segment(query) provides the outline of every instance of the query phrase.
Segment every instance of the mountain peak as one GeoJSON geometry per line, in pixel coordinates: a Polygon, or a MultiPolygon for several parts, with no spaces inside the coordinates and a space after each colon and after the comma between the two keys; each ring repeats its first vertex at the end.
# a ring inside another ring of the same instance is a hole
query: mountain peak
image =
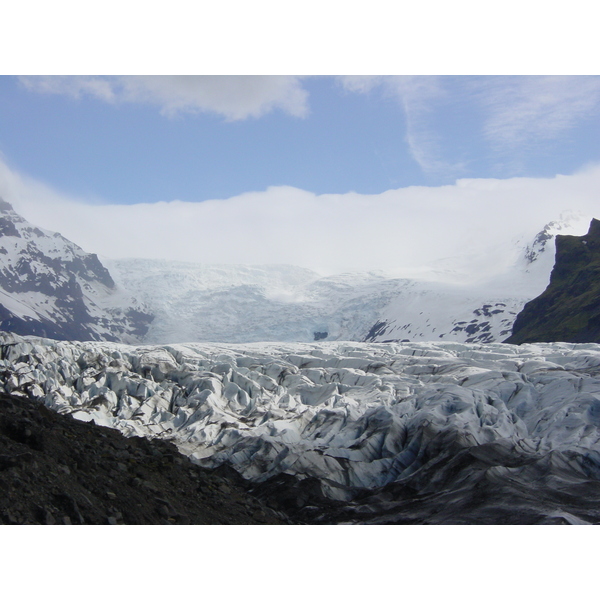
{"type": "Polygon", "coordinates": [[[591,221],[589,229],[586,237],[588,236],[592,237],[596,237],[600,239],[600,220],[593,218],[591,221]]]}
{"type": "Polygon", "coordinates": [[[86,253],[77,245],[58,234],[35,227],[15,212],[9,203],[0,198],[0,329],[26,335],[39,335],[56,339],[103,340],[137,342],[146,332],[152,318],[133,298],[117,289],[111,275],[95,254],[86,253]]]}
{"type": "Polygon", "coordinates": [[[7,202],[1,197],[0,198],[0,212],[13,211],[15,211],[14,210],[11,204],[7,202]]]}

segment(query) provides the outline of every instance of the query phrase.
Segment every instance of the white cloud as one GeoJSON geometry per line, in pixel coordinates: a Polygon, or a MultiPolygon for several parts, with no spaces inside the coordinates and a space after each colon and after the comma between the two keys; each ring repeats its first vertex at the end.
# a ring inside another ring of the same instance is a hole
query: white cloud
{"type": "Polygon", "coordinates": [[[505,162],[507,154],[515,165],[535,146],[539,146],[566,134],[600,108],[600,76],[511,76],[454,78],[450,77],[420,76],[401,77],[354,76],[338,78],[346,90],[358,93],[372,93],[376,90],[396,98],[404,113],[407,131],[406,140],[410,153],[426,174],[459,176],[465,173],[465,163],[447,159],[456,149],[442,138],[434,125],[435,117],[443,116],[446,107],[456,99],[456,83],[460,85],[461,103],[474,112],[480,112],[479,137],[488,144],[493,154],[505,162]]]}
{"type": "Polygon", "coordinates": [[[600,104],[600,76],[539,76],[537,77],[499,77],[477,78],[474,83],[474,87],[481,103],[487,114],[484,126],[484,134],[491,143],[498,148],[510,150],[532,144],[543,143],[556,138],[578,124],[597,110],[600,104]]]}
{"type": "Polygon", "coordinates": [[[22,77],[21,81],[29,90],[41,93],[61,94],[77,98],[88,95],[106,102],[115,103],[123,102],[152,104],[158,106],[162,114],[170,116],[181,113],[213,112],[222,115],[229,120],[238,120],[250,117],[259,117],[277,108],[298,118],[308,115],[308,92],[302,87],[301,78],[293,76],[191,76],[184,75],[149,76],[102,76],[56,76],[22,77]]]}
{"type": "Polygon", "coordinates": [[[379,88],[385,96],[395,98],[403,109],[406,122],[406,141],[410,153],[424,173],[436,175],[456,175],[462,173],[464,169],[462,164],[444,159],[444,145],[439,135],[431,125],[431,117],[437,107],[436,103],[443,101],[447,94],[439,77],[431,76],[346,76],[337,78],[347,91],[362,93],[369,93],[379,88]]]}
{"type": "Polygon", "coordinates": [[[589,224],[588,217],[597,216],[597,191],[600,187],[600,165],[577,174],[544,179],[531,178],[460,180],[454,185],[435,187],[409,187],[373,195],[363,195],[355,193],[318,195],[291,187],[274,187],[226,199],[194,203],[177,201],[132,205],[93,205],[65,196],[19,174],[0,162],[0,194],[26,218],[39,226],[60,232],[87,250],[112,258],[127,257],[160,258],[208,263],[293,264],[328,273],[345,271],[381,269],[404,276],[415,276],[428,270],[435,261],[452,257],[457,277],[466,279],[477,276],[482,261],[502,272],[516,257],[508,251],[516,234],[532,239],[548,221],[557,219],[564,211],[581,212],[586,218],[581,222],[582,234],[589,224]]]}

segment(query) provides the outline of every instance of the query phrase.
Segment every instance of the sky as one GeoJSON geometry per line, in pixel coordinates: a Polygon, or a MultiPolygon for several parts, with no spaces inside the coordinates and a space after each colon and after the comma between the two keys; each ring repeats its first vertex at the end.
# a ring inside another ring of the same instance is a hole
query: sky
{"type": "MultiPolygon", "coordinates": [[[[565,215],[594,215],[600,171],[600,76],[0,76],[0,194],[31,222],[66,236],[86,250],[107,258],[141,257],[212,263],[295,264],[326,274],[354,270],[381,270],[398,275],[419,276],[445,261],[464,276],[483,266],[476,258],[519,234],[533,236],[549,221],[565,215]],[[463,263],[467,254],[472,260],[468,269],[463,263]]],[[[515,257],[498,255],[493,261],[499,271],[515,257]]]]}
{"type": "Polygon", "coordinates": [[[318,194],[345,193],[375,194],[402,187],[447,185],[461,178],[547,177],[572,174],[586,164],[600,161],[600,76],[352,76],[348,77],[238,76],[140,76],[136,77],[64,76],[0,77],[0,151],[7,165],[67,194],[100,203],[129,204],[179,200],[189,202],[223,199],[276,186],[292,186],[318,194]]]}
{"type": "MultiPolygon", "coordinates": [[[[108,258],[139,257],[218,263],[290,263],[326,273],[378,269],[410,275],[472,257],[473,270],[481,266],[476,257],[501,247],[504,239],[535,235],[549,220],[576,215],[584,221],[596,212],[600,163],[600,77],[594,73],[592,26],[577,17],[578,0],[569,14],[549,8],[541,16],[526,3],[509,1],[501,12],[474,11],[471,3],[406,8],[402,24],[382,18],[384,5],[375,0],[368,14],[318,4],[320,20],[311,20],[310,1],[284,21],[297,27],[276,28],[273,20],[255,20],[248,9],[238,7],[237,21],[227,20],[227,6],[207,21],[177,22],[177,30],[165,31],[169,16],[149,11],[142,26],[133,12],[136,36],[125,36],[129,3],[118,9],[124,22],[112,23],[108,11],[93,14],[95,29],[75,29],[68,23],[53,29],[31,24],[26,35],[9,32],[0,42],[19,57],[0,78],[0,195],[35,225],[58,231],[87,250],[108,258]],[[211,26],[226,22],[227,37],[211,26]],[[511,18],[511,6],[519,8],[519,20],[511,18]],[[106,43],[108,30],[118,33],[106,43]]],[[[506,263],[498,249],[497,268],[506,263]]]]}

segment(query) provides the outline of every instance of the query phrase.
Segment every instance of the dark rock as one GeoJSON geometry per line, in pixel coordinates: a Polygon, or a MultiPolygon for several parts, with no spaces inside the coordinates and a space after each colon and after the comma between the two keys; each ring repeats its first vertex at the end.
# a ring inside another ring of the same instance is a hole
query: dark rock
{"type": "Polygon", "coordinates": [[[7,524],[244,524],[260,523],[281,524],[291,522],[287,517],[278,515],[249,492],[249,484],[230,467],[220,468],[217,472],[194,465],[169,442],[148,440],[144,438],[124,438],[120,433],[53,412],[37,401],[0,395],[0,522],[7,524]],[[123,452],[136,457],[135,475],[121,468],[123,452]],[[37,433],[44,438],[43,450],[32,448],[26,441],[37,433]],[[74,462],[85,461],[85,468],[74,468],[74,462]],[[260,514],[256,519],[251,516],[256,510],[260,514]]]}
{"type": "Polygon", "coordinates": [[[362,341],[367,342],[371,342],[375,341],[377,337],[382,336],[386,332],[388,324],[384,321],[379,321],[375,323],[362,341]]]}
{"type": "Polygon", "coordinates": [[[587,234],[583,236],[556,235],[556,258],[548,287],[540,296],[529,302],[517,316],[512,329],[512,335],[504,342],[514,344],[544,342],[570,342],[575,343],[600,342],[600,221],[593,219],[587,234]]]}

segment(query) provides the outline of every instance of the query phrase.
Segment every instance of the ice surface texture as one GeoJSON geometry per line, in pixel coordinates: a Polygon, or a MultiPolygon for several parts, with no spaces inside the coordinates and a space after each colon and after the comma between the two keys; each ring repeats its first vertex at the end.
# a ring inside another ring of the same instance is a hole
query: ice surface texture
{"type": "Polygon", "coordinates": [[[121,430],[126,435],[158,436],[172,440],[182,451],[204,467],[230,463],[246,478],[260,482],[280,473],[317,477],[329,498],[349,500],[362,488],[372,489],[428,474],[423,486],[432,486],[447,470],[434,468],[467,450],[471,459],[489,468],[490,476],[501,477],[543,463],[561,469],[561,480],[589,482],[600,479],[600,346],[595,344],[482,345],[445,342],[396,344],[332,343],[297,344],[261,343],[243,345],[221,344],[196,344],[133,347],[109,342],[65,342],[2,333],[0,382],[5,392],[35,399],[60,412],[121,430]]]}

